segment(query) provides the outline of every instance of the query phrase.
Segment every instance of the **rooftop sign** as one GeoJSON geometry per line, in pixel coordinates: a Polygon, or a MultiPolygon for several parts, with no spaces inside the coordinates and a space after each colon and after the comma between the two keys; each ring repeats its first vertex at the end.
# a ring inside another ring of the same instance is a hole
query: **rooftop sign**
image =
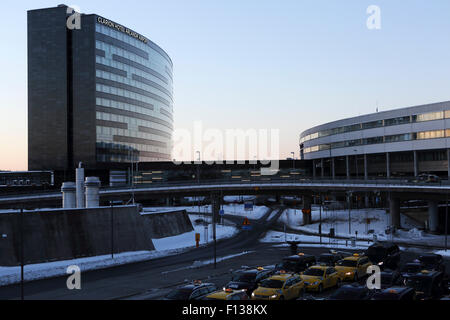
{"type": "Polygon", "coordinates": [[[98,16],[97,18],[97,22],[103,25],[105,25],[116,30],[126,34],[134,38],[147,44],[149,40],[145,37],[125,27],[110,20],[98,16]]]}

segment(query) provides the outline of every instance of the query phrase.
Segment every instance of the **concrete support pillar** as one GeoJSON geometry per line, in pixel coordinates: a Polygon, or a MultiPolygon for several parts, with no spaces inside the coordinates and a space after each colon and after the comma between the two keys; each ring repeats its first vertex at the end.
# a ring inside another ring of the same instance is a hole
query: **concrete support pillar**
{"type": "Polygon", "coordinates": [[[349,156],[346,156],[346,174],[347,180],[350,180],[350,163],[349,163],[350,161],[349,156]]]}
{"type": "Polygon", "coordinates": [[[321,159],[321,178],[323,179],[325,175],[324,160],[325,159],[321,159]]]}
{"type": "Polygon", "coordinates": [[[312,207],[311,205],[313,200],[312,196],[303,196],[303,224],[306,225],[310,225],[312,222],[312,218],[311,211],[312,207]]]}
{"type": "Polygon", "coordinates": [[[419,174],[418,157],[418,153],[417,151],[413,151],[414,163],[414,177],[417,177],[419,174]]]}
{"type": "Polygon", "coordinates": [[[367,180],[368,180],[369,176],[368,171],[368,157],[366,153],[364,156],[364,179],[367,180]]]}
{"type": "Polygon", "coordinates": [[[84,182],[85,176],[85,169],[83,168],[81,162],[76,170],[76,198],[77,208],[84,208],[85,206],[84,182]]]}
{"type": "Polygon", "coordinates": [[[334,180],[336,177],[335,159],[336,158],[331,158],[331,163],[332,179],[334,180]]]}
{"type": "Polygon", "coordinates": [[[400,206],[400,199],[395,197],[394,195],[390,195],[389,197],[390,213],[391,222],[391,226],[397,228],[397,229],[401,228],[400,206]]]}
{"type": "Polygon", "coordinates": [[[390,153],[386,153],[386,167],[387,177],[388,179],[391,178],[391,174],[390,157],[390,153]]]}
{"type": "Polygon", "coordinates": [[[99,195],[100,181],[98,177],[88,177],[86,178],[85,187],[86,191],[85,195],[86,201],[86,208],[90,208],[99,207],[99,195]]]}
{"type": "MultiPolygon", "coordinates": [[[[212,205],[213,221],[216,223],[220,223],[220,212],[222,200],[220,196],[218,195],[213,195],[211,201],[212,199],[212,205]]],[[[213,239],[215,239],[215,235],[213,235],[213,239]]]]}
{"type": "Polygon", "coordinates": [[[436,233],[438,231],[439,221],[439,217],[438,202],[436,201],[429,201],[429,206],[428,210],[429,214],[429,226],[430,232],[436,233]]]}
{"type": "Polygon", "coordinates": [[[371,194],[367,193],[365,195],[365,208],[369,208],[370,206],[370,195],[371,194]]]}
{"type": "Polygon", "coordinates": [[[73,209],[77,207],[76,200],[76,184],[72,182],[66,182],[62,184],[62,186],[61,191],[63,195],[62,197],[63,199],[63,208],[66,209],[73,209]]]}

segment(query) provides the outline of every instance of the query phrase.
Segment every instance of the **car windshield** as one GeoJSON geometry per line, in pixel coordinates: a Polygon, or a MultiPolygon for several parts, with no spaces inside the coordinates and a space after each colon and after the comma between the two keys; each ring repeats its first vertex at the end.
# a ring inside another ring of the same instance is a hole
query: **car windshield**
{"type": "Polygon", "coordinates": [[[283,287],[284,283],[283,281],[279,280],[268,279],[263,281],[262,281],[260,286],[264,288],[280,289],[283,287]]]}
{"type": "Polygon", "coordinates": [[[417,273],[421,271],[421,266],[419,265],[407,265],[403,267],[402,272],[405,273],[417,273]]]}
{"type": "Polygon", "coordinates": [[[357,265],[357,261],[353,260],[342,260],[338,262],[338,266],[349,267],[356,267],[357,265]]]}
{"type": "Polygon", "coordinates": [[[176,289],[168,294],[166,297],[167,299],[184,301],[189,299],[191,295],[192,291],[191,289],[176,289]]]}
{"type": "Polygon", "coordinates": [[[431,279],[430,279],[414,277],[410,279],[409,279],[406,284],[407,286],[412,288],[416,290],[417,291],[426,293],[430,292],[431,286],[431,279]]]}
{"type": "Polygon", "coordinates": [[[322,277],[324,275],[324,271],[320,269],[315,268],[311,268],[307,270],[304,273],[304,275],[309,276],[317,276],[322,277]]]}
{"type": "Polygon", "coordinates": [[[232,277],[232,281],[237,282],[243,282],[247,283],[254,282],[256,278],[256,274],[248,273],[240,273],[242,274],[237,274],[232,277]]]}
{"type": "Polygon", "coordinates": [[[331,299],[340,300],[358,300],[364,297],[366,294],[365,290],[358,289],[352,288],[351,289],[347,288],[341,288],[333,294],[331,295],[331,299]]]}

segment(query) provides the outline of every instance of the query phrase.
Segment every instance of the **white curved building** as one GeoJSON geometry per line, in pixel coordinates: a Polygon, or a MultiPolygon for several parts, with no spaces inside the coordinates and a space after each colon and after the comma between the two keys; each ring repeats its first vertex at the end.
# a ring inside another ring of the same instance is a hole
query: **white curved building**
{"type": "Polygon", "coordinates": [[[416,176],[422,173],[431,173],[447,178],[450,174],[449,156],[450,142],[450,101],[393,110],[345,119],[321,125],[310,129],[302,133],[300,139],[300,149],[302,160],[314,160],[314,176],[331,177],[362,178],[416,176]]]}

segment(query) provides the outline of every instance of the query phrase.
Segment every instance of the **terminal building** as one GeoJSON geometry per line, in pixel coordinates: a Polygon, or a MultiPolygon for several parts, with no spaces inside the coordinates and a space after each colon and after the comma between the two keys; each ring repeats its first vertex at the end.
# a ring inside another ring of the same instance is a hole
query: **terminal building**
{"type": "Polygon", "coordinates": [[[171,59],[165,51],[146,37],[119,24],[96,14],[80,14],[80,29],[68,28],[68,22],[73,15],[73,10],[64,5],[52,8],[28,11],[28,134],[29,170],[73,170],[81,161],[85,168],[93,170],[133,162],[171,161],[173,125],[173,65],[171,59]]]}
{"type": "Polygon", "coordinates": [[[317,178],[349,179],[354,178],[365,179],[380,178],[415,177],[423,173],[434,174],[446,180],[450,175],[450,101],[437,103],[382,112],[341,120],[325,124],[312,128],[302,133],[300,139],[300,152],[302,160],[311,160],[313,164],[313,175],[317,178]]]}

